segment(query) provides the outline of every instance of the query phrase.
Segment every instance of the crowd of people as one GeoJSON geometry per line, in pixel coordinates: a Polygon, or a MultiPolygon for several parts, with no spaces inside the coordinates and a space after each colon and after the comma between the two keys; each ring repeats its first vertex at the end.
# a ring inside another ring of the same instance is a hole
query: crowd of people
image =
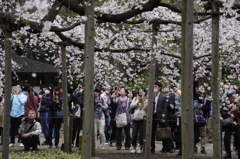
{"type": "MultiPolygon", "coordinates": [[[[154,82],[154,92],[153,107],[148,109],[148,96],[146,88],[139,88],[135,91],[130,91],[122,87],[114,87],[106,86],[101,89],[96,87],[93,92],[94,94],[94,123],[95,143],[96,149],[105,149],[107,145],[112,147],[115,142],[116,150],[121,150],[123,146],[127,150],[131,153],[143,153],[143,141],[144,121],[146,118],[148,110],[152,111],[152,118],[151,153],[155,153],[155,138],[158,126],[163,128],[170,127],[171,129],[172,137],[162,141],[161,153],[173,153],[178,149],[177,157],[182,155],[181,146],[181,87],[174,85],[167,85],[163,87],[160,82],[154,82]]],[[[42,131],[46,140],[40,145],[48,145],[51,149],[53,145],[52,139],[54,138],[54,145],[57,149],[59,146],[60,128],[63,121],[62,114],[63,109],[62,104],[63,99],[62,94],[64,90],[59,86],[50,85],[44,88],[38,93],[34,92],[33,88],[27,84],[20,84],[12,88],[11,102],[12,104],[10,114],[11,118],[10,123],[10,147],[14,146],[16,133],[18,131],[18,142],[27,151],[32,147],[33,150],[37,150],[37,145],[40,144],[39,137],[42,131]]],[[[206,95],[206,90],[204,85],[199,85],[198,76],[194,81],[193,114],[194,112],[194,139],[195,153],[207,154],[206,148],[206,143],[212,143],[212,101],[206,95]],[[196,147],[199,142],[200,148],[196,147]]],[[[223,95],[220,102],[220,108],[222,124],[223,149],[226,151],[224,158],[231,158],[231,137],[234,136],[233,148],[240,159],[240,139],[239,135],[240,131],[240,114],[239,110],[240,102],[240,91],[230,87],[223,95]]],[[[69,113],[75,116],[73,120],[72,135],[72,146],[81,148],[82,141],[83,105],[84,85],[79,85],[76,89],[68,98],[68,103],[69,113]]],[[[1,98],[1,104],[5,98],[1,98]]]]}

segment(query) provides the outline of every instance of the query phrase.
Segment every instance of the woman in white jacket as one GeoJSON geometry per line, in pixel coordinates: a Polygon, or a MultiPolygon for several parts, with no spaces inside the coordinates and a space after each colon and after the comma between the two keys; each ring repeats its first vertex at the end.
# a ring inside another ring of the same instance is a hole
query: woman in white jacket
{"type": "Polygon", "coordinates": [[[133,153],[142,153],[143,141],[143,120],[146,115],[146,111],[148,103],[147,97],[146,96],[146,92],[145,88],[139,88],[137,93],[137,97],[134,97],[134,98],[130,106],[132,110],[133,108],[134,110],[133,117],[132,128],[133,126],[132,137],[132,142],[133,150],[130,152],[133,153]],[[140,148],[137,152],[136,149],[136,142],[138,134],[139,133],[140,144],[140,148]]]}

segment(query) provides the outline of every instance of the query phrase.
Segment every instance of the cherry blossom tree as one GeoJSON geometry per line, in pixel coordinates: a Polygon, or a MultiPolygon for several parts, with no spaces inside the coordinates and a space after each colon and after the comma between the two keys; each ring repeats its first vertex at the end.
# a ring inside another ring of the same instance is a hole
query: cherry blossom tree
{"type": "MultiPolygon", "coordinates": [[[[157,36],[158,44],[154,47],[158,49],[155,53],[157,61],[157,79],[166,84],[173,83],[180,83],[180,76],[181,72],[180,67],[181,57],[180,53],[181,39],[181,1],[163,0],[131,0],[127,1],[115,0],[100,0],[96,2],[95,13],[95,81],[96,85],[102,86],[107,84],[112,85],[116,83],[130,87],[133,85],[145,85],[149,70],[151,39],[151,25],[155,23],[159,24],[159,32],[157,36]]],[[[56,66],[61,74],[61,51],[59,43],[65,41],[70,45],[67,47],[68,67],[68,78],[70,85],[74,81],[83,81],[84,47],[84,23],[87,19],[84,10],[84,6],[88,5],[84,1],[78,0],[34,0],[18,1],[14,2],[5,0],[2,5],[2,10],[0,13],[1,25],[8,26],[13,32],[12,45],[14,51],[23,50],[21,51],[31,50],[30,52],[35,54],[34,58],[39,59],[43,58],[56,66]]],[[[239,19],[239,4],[234,2],[234,0],[221,0],[218,6],[222,6],[221,10],[220,29],[220,44],[221,64],[227,75],[223,80],[223,86],[231,84],[233,81],[240,78],[238,57],[239,55],[239,33],[238,29],[239,19]]],[[[193,75],[205,76],[210,82],[211,72],[211,10],[207,10],[212,0],[207,1],[195,0],[194,41],[194,66],[193,75]]],[[[0,59],[3,66],[4,52],[4,47],[0,48],[0,59]]],[[[13,69],[19,66],[13,61],[13,69]]],[[[212,89],[206,84],[208,90],[212,89]]],[[[23,56],[27,56],[24,52],[23,56]]]]}

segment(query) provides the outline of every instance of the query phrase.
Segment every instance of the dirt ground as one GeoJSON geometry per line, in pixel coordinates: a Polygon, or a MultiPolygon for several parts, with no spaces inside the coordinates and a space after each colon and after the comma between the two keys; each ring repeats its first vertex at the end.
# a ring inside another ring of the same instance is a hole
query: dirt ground
{"type": "MultiPolygon", "coordinates": [[[[124,147],[120,150],[116,150],[115,143],[113,143],[113,147],[109,147],[108,145],[105,145],[105,149],[104,150],[100,149],[96,149],[96,157],[103,159],[142,159],[144,158],[144,154],[133,154],[129,152],[133,149],[130,148],[130,150],[125,150],[124,147]]],[[[155,154],[151,154],[151,155],[150,159],[178,159],[182,157],[177,157],[176,155],[178,152],[178,150],[175,151],[175,153],[172,153],[162,154],[160,151],[162,147],[162,143],[156,141],[156,150],[155,154]]],[[[201,154],[199,153],[195,154],[195,158],[198,159],[211,159],[213,154],[213,149],[212,144],[206,144],[206,148],[207,154],[201,154]]],[[[15,147],[10,147],[9,150],[11,152],[23,152],[23,147],[20,147],[19,143],[17,143],[13,146],[15,147]]],[[[52,149],[49,149],[48,146],[39,146],[39,151],[37,152],[46,151],[60,151],[60,149],[58,148],[53,147],[52,149]]],[[[81,151],[76,147],[73,147],[72,150],[73,152],[71,153],[79,153],[80,155],[81,151]]],[[[237,154],[236,156],[235,152],[232,152],[232,159],[237,159],[237,154]]],[[[64,143],[63,142],[63,135],[61,131],[60,144],[64,143]]],[[[43,134],[40,135],[41,142],[45,141],[44,140],[43,134]]],[[[200,151],[200,145],[196,145],[198,146],[198,150],[200,151]]],[[[0,151],[2,151],[2,146],[0,146],[0,151]]],[[[53,142],[54,144],[54,140],[53,138],[53,142]]]]}

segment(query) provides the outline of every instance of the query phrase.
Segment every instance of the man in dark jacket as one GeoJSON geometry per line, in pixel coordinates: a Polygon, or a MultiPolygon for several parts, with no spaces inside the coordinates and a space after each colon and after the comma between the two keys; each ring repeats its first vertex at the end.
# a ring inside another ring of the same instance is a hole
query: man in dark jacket
{"type": "MultiPolygon", "coordinates": [[[[168,126],[168,122],[164,121],[166,120],[167,112],[167,108],[168,106],[166,101],[166,97],[161,93],[162,85],[160,82],[155,82],[154,87],[155,99],[154,97],[153,114],[152,129],[151,146],[151,153],[155,153],[155,137],[157,125],[160,121],[160,126],[164,127],[168,126]]],[[[163,141],[163,145],[162,152],[166,152],[167,150],[167,141],[163,141]]]]}

